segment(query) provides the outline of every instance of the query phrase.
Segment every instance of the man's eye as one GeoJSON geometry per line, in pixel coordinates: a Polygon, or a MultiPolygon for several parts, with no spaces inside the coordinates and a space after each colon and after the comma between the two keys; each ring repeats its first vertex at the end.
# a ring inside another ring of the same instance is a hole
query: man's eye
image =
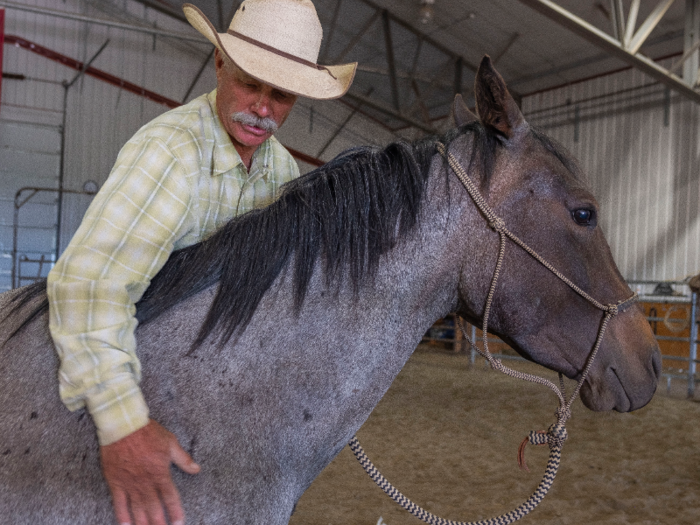
{"type": "Polygon", "coordinates": [[[575,222],[580,225],[585,226],[593,225],[595,222],[595,211],[590,209],[577,209],[572,212],[572,216],[575,222]]]}

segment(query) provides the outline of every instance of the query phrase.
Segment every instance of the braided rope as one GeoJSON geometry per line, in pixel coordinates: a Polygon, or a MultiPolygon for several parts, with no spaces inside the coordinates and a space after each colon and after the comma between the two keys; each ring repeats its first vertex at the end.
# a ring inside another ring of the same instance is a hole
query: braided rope
{"type": "Polygon", "coordinates": [[[626,306],[636,300],[637,294],[616,303],[603,305],[577,286],[525,243],[507,229],[504,221],[490,207],[474,183],[451,153],[447,152],[443,144],[437,143],[436,147],[442,156],[447,158],[449,164],[492,229],[499,234],[499,251],[484,310],[482,328],[484,350],[479,349],[469,338],[462,319],[458,317],[458,325],[469,345],[486,359],[493,368],[509,376],[543,385],[551,389],[559,399],[559,407],[556,412],[557,420],[547,431],[531,431],[520,447],[518,458],[521,467],[527,469],[524,459],[524,448],[527,443],[534,445],[548,445],[550,449],[549,459],[543,477],[535,491],[528,499],[513,511],[494,518],[472,522],[453,521],[441,518],[420,507],[405,496],[383,477],[366,455],[355,435],[349,443],[351,450],[371,479],[400,506],[423,521],[432,525],[508,525],[524,517],[540,503],[552,486],[561,461],[561,451],[568,434],[564,425],[571,416],[571,407],[588,375],[601,344],[610,319],[615,316],[626,306]],[[493,357],[488,348],[488,323],[492,304],[503,263],[507,238],[524,250],[578,294],[604,313],[595,342],[572,395],[567,403],[563,374],[559,374],[560,387],[544,378],[514,370],[504,365],[501,360],[493,357]]]}
{"type": "Polygon", "coordinates": [[[557,441],[554,437],[550,442],[548,434],[538,434],[539,444],[550,444],[550,453],[544,476],[540,483],[529,499],[512,511],[497,517],[475,522],[468,522],[448,520],[435,515],[417,505],[401,493],[389,482],[380,473],[365,454],[356,437],[351,440],[349,445],[355,456],[373,481],[389,496],[404,509],[423,521],[432,525],[507,525],[522,518],[534,509],[543,499],[552,485],[560,463],[563,441],[557,441]]]}

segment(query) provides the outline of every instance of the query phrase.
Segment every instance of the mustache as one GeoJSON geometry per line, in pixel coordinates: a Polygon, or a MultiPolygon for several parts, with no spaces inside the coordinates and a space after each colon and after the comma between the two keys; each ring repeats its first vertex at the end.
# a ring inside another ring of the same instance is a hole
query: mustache
{"type": "Polygon", "coordinates": [[[241,123],[248,126],[256,127],[270,133],[276,132],[279,126],[272,118],[268,117],[263,118],[243,112],[234,112],[230,117],[232,121],[241,123]]]}

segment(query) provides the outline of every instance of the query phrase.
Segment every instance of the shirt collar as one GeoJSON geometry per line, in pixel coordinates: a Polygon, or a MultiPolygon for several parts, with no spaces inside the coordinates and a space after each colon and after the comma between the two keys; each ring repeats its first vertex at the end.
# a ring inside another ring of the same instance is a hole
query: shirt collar
{"type": "MultiPolygon", "coordinates": [[[[213,128],[213,156],[212,175],[219,175],[240,167],[241,169],[246,170],[239,154],[233,145],[230,138],[219,117],[216,107],[216,96],[217,90],[215,89],[207,95],[211,111],[213,128]]],[[[253,155],[249,176],[257,178],[266,174],[272,170],[271,141],[275,139],[271,136],[257,148],[253,155]]]]}

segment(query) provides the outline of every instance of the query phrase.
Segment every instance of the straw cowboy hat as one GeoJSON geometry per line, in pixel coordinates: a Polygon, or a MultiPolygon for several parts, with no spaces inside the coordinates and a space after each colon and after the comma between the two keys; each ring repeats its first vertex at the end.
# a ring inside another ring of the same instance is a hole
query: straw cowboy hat
{"type": "Polygon", "coordinates": [[[312,0],[245,0],[238,8],[226,33],[219,33],[203,13],[193,4],[184,4],[183,9],[188,21],[226,56],[249,75],[264,83],[291,93],[314,99],[331,99],[340,97],[345,94],[353,80],[357,63],[328,66],[321,66],[316,64],[322,40],[322,29],[312,0]]]}

